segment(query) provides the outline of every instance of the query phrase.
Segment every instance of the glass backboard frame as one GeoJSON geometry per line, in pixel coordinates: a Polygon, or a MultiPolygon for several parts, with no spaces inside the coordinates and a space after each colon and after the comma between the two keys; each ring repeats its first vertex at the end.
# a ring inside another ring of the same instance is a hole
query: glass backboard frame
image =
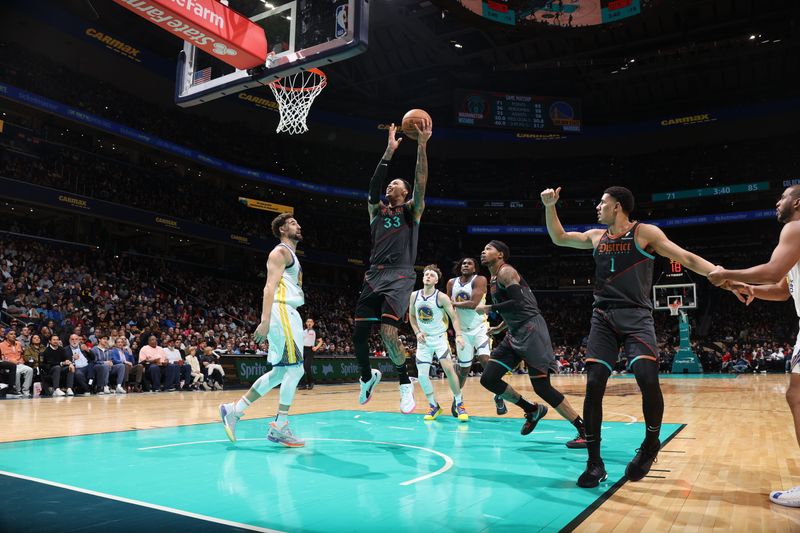
{"type": "Polygon", "coordinates": [[[675,284],[653,285],[653,302],[654,310],[666,311],[670,310],[668,303],[676,296],[680,296],[682,300],[680,309],[697,309],[697,296],[695,283],[689,283],[687,284],[675,284]],[[691,298],[687,298],[690,294],[691,298]]]}
{"type": "MultiPolygon", "coordinates": [[[[187,41],[179,55],[176,76],[175,103],[182,107],[189,107],[267,84],[288,75],[312,68],[317,68],[361,54],[368,48],[368,0],[347,0],[347,28],[345,34],[328,41],[297,50],[298,41],[301,37],[297,31],[297,20],[298,0],[291,0],[249,18],[257,24],[271,17],[291,17],[288,49],[271,54],[264,65],[249,69],[234,69],[229,73],[197,84],[194,75],[202,70],[199,54],[203,53],[187,41]]],[[[273,51],[274,44],[267,34],[268,48],[273,51]]]]}

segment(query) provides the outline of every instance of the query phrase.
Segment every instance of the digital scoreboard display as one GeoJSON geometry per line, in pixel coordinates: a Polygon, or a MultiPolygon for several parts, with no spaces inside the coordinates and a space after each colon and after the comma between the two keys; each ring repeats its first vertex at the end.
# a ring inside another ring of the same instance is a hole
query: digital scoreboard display
{"type": "Polygon", "coordinates": [[[569,98],[560,98],[478,91],[456,90],[456,125],[544,132],[571,133],[580,133],[582,122],[580,100],[569,98]]]}
{"type": "Polygon", "coordinates": [[[729,185],[722,185],[714,187],[667,192],[653,193],[651,200],[656,202],[694,198],[719,196],[726,195],[744,193],[760,192],[770,190],[770,182],[754,182],[752,183],[729,185]]]}

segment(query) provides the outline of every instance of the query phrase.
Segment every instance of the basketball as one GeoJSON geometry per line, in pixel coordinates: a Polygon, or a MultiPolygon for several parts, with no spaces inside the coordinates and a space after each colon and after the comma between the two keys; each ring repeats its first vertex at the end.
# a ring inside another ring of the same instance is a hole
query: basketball
{"type": "Polygon", "coordinates": [[[405,114],[402,120],[402,132],[410,138],[416,140],[417,138],[417,132],[413,125],[416,124],[421,130],[423,127],[423,120],[426,119],[432,123],[431,116],[426,111],[419,109],[412,109],[405,114]]]}

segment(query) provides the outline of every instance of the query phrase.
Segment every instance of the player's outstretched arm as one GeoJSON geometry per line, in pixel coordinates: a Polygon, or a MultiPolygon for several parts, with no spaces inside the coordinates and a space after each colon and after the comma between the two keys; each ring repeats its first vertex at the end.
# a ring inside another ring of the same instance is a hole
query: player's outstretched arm
{"type": "Polygon", "coordinates": [[[388,165],[402,139],[396,137],[396,127],[393,122],[389,127],[388,136],[387,147],[369,183],[368,198],[368,210],[371,223],[380,208],[381,189],[388,174],[388,165]]]}
{"type": "Polygon", "coordinates": [[[438,301],[437,303],[443,308],[449,317],[453,326],[456,338],[456,343],[461,350],[464,346],[464,342],[459,319],[457,314],[454,309],[451,301],[449,297],[443,293],[439,292],[437,297],[438,301]]]}
{"type": "Polygon", "coordinates": [[[670,240],[662,230],[656,226],[649,224],[640,224],[636,236],[638,242],[643,249],[650,248],[660,255],[681,263],[682,265],[703,276],[707,276],[714,269],[714,265],[708,261],[697,255],[684,249],[670,240]]]}
{"type": "MultiPolygon", "coordinates": [[[[788,280],[785,276],[780,283],[763,285],[747,285],[754,299],[760,299],[770,301],[785,301],[791,298],[791,293],[789,290],[788,280]]],[[[747,304],[751,303],[753,299],[748,299],[747,304]]]]}
{"type": "Polygon", "coordinates": [[[425,198],[428,176],[428,163],[426,149],[426,145],[432,134],[432,122],[426,119],[422,119],[424,124],[421,130],[417,124],[413,124],[417,132],[417,142],[418,142],[414,189],[411,204],[412,209],[414,213],[415,221],[419,222],[425,207],[425,198]]]}
{"type": "Polygon", "coordinates": [[[603,231],[598,229],[594,229],[583,232],[569,232],[565,231],[561,223],[556,210],[556,204],[560,197],[561,186],[554,190],[550,188],[543,190],[540,196],[545,208],[546,222],[548,233],[553,243],[559,246],[581,249],[593,249],[597,241],[602,237],[603,231]]]}
{"type": "Polygon", "coordinates": [[[715,268],[708,279],[716,285],[720,285],[726,280],[740,281],[748,283],[775,284],[779,283],[800,259],[800,220],[786,223],[781,232],[779,242],[772,254],[769,262],[746,269],[738,270],[728,270],[721,267],[715,268]]]}
{"type": "Polygon", "coordinates": [[[277,246],[269,255],[267,265],[268,270],[266,283],[263,292],[261,321],[254,333],[254,339],[259,345],[266,340],[269,331],[271,310],[277,285],[291,257],[287,250],[282,246],[277,246]]]}
{"type": "MultiPolygon", "coordinates": [[[[475,309],[484,297],[487,291],[487,281],[484,276],[478,275],[473,282],[472,293],[471,299],[463,302],[452,302],[453,307],[464,309],[475,309]]],[[[448,293],[452,292],[450,289],[448,293]]]]}

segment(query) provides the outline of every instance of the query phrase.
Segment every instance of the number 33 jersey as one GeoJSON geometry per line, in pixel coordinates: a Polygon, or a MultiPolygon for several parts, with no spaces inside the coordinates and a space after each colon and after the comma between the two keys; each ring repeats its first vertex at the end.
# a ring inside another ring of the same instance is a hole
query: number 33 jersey
{"type": "Polygon", "coordinates": [[[381,203],[379,211],[371,221],[372,250],[370,258],[370,265],[372,269],[378,266],[387,267],[401,267],[412,268],[416,260],[419,229],[419,225],[414,219],[414,215],[409,203],[394,207],[388,206],[381,203]]]}

